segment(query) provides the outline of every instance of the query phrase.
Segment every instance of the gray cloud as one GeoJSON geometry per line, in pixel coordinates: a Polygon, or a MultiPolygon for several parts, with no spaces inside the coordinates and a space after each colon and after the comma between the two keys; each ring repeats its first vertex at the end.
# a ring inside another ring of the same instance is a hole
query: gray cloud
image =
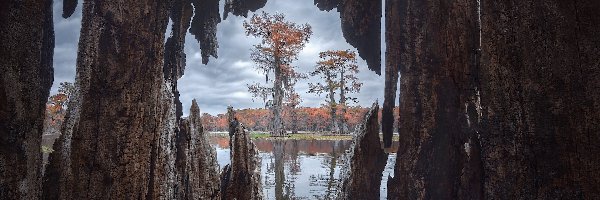
{"type": "MultiPolygon", "coordinates": [[[[227,20],[222,21],[218,26],[217,36],[219,44],[218,59],[211,58],[207,65],[201,64],[200,49],[197,41],[188,33],[185,46],[186,60],[186,65],[185,75],[179,80],[178,85],[184,110],[186,116],[192,99],[197,99],[202,112],[216,114],[225,112],[227,104],[239,108],[259,108],[264,107],[264,102],[260,99],[252,100],[251,94],[247,92],[247,85],[255,82],[264,83],[266,77],[255,70],[249,56],[252,45],[259,43],[259,39],[246,36],[243,29],[242,24],[245,18],[230,15],[227,20]]],[[[339,19],[339,14],[335,9],[329,12],[320,11],[311,1],[282,0],[270,0],[264,8],[256,12],[264,11],[270,13],[285,13],[287,19],[300,24],[307,23],[313,27],[313,34],[305,49],[300,53],[298,61],[294,62],[300,72],[307,72],[313,69],[319,52],[327,50],[340,49],[357,50],[347,43],[343,37],[339,19]]],[[[56,43],[54,62],[55,72],[55,83],[52,89],[52,93],[56,92],[58,83],[64,81],[74,81],[77,49],[77,45],[81,24],[81,2],[71,18],[65,19],[61,18],[62,8],[62,2],[55,2],[54,9],[54,16],[56,43]]],[[[359,59],[358,65],[361,71],[358,76],[364,84],[359,94],[354,94],[360,101],[359,105],[368,106],[377,99],[383,100],[384,75],[380,76],[368,70],[364,60],[359,59]]],[[[320,96],[305,93],[309,90],[307,83],[319,81],[314,78],[298,82],[296,89],[304,99],[301,106],[320,106],[324,101],[324,95],[320,96]]]]}
{"type": "Polygon", "coordinates": [[[74,14],[68,19],[62,18],[62,1],[54,1],[53,10],[53,17],[55,33],[55,44],[53,64],[54,68],[54,83],[51,89],[51,94],[57,93],[57,89],[60,82],[74,82],[77,53],[77,48],[81,26],[81,2],[79,3],[74,14]]]}

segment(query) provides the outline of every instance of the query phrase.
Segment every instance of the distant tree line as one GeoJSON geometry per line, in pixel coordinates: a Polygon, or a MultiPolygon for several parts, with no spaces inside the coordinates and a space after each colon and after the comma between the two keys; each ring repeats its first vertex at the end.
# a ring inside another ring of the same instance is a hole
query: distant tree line
{"type": "MultiPolygon", "coordinates": [[[[303,132],[332,132],[332,124],[330,108],[324,106],[319,108],[305,107],[300,107],[293,109],[296,115],[286,114],[293,111],[288,108],[284,109],[283,122],[286,127],[297,127],[298,131],[303,132]]],[[[250,131],[269,132],[272,125],[272,115],[270,110],[265,108],[253,108],[251,109],[242,109],[236,110],[236,117],[241,124],[250,131]]],[[[207,113],[203,113],[201,117],[203,126],[206,131],[219,132],[224,132],[228,130],[227,115],[223,114],[211,115],[207,113]]],[[[347,107],[344,117],[350,132],[353,132],[357,125],[361,124],[362,118],[369,108],[358,106],[347,107]]],[[[394,109],[395,116],[398,116],[398,108],[394,109]]],[[[394,125],[394,130],[397,130],[397,119],[394,125]]],[[[343,109],[339,107],[336,109],[343,109]]]]}

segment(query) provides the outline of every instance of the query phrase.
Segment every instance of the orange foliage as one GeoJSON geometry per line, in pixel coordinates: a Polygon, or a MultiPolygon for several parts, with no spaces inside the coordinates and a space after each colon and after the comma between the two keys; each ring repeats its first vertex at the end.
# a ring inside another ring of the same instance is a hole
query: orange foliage
{"type": "MultiPolygon", "coordinates": [[[[317,132],[330,131],[331,118],[329,108],[325,107],[312,108],[310,107],[301,107],[294,109],[297,116],[297,125],[299,131],[317,132]]],[[[243,124],[245,128],[251,131],[258,131],[265,132],[269,130],[269,124],[271,121],[271,115],[270,110],[262,108],[255,109],[244,109],[236,110],[236,116],[239,122],[243,124]]],[[[216,117],[205,112],[202,116],[202,120],[205,130],[210,131],[228,131],[228,126],[226,114],[218,114],[216,117]]],[[[351,131],[355,129],[357,125],[363,121],[364,114],[367,112],[368,108],[357,106],[352,107],[348,107],[345,115],[344,116],[351,131]]],[[[286,126],[287,127],[291,127],[292,119],[291,114],[292,110],[287,110],[282,118],[286,126]]],[[[394,108],[394,116],[398,117],[398,108],[394,108]]],[[[397,121],[395,119],[394,130],[397,130],[397,121]]]]}

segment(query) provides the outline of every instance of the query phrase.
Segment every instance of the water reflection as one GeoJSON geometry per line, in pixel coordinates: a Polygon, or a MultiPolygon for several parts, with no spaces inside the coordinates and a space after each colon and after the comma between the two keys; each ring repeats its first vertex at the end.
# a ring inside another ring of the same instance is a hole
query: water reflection
{"type": "MultiPolygon", "coordinates": [[[[262,161],[261,173],[263,192],[266,199],[333,199],[337,191],[337,187],[339,183],[340,169],[343,163],[341,163],[341,156],[350,148],[352,141],[346,140],[335,141],[323,140],[286,140],[264,139],[255,139],[254,141],[259,151],[259,155],[262,161]]],[[[216,147],[218,163],[222,167],[229,163],[229,149],[228,138],[221,138],[217,137],[212,139],[212,143],[216,147]]],[[[385,199],[386,188],[388,175],[392,175],[395,161],[395,154],[392,154],[388,160],[388,164],[385,169],[381,186],[381,197],[385,199]]]]}

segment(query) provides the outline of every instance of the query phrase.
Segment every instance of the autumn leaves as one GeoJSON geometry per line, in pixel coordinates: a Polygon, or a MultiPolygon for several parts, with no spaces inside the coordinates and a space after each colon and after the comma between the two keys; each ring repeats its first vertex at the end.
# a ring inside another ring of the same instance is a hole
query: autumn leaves
{"type": "MultiPolygon", "coordinates": [[[[255,68],[265,75],[265,81],[268,85],[258,83],[248,84],[248,91],[256,98],[260,98],[265,102],[265,106],[271,110],[272,118],[270,129],[272,136],[285,136],[287,132],[282,119],[284,105],[292,109],[290,113],[294,119],[297,112],[294,111],[301,101],[301,97],[294,88],[299,79],[307,78],[307,75],[296,71],[297,67],[291,64],[298,59],[298,55],[308,42],[312,32],[311,26],[307,24],[300,25],[286,20],[283,14],[270,15],[264,12],[259,15],[254,15],[249,21],[245,21],[243,25],[248,36],[256,37],[261,39],[261,43],[254,46],[251,52],[251,60],[256,64],[255,68]]],[[[309,84],[310,93],[320,94],[326,92],[326,105],[330,110],[332,122],[331,130],[340,133],[344,133],[348,130],[344,117],[347,100],[357,100],[346,95],[350,93],[359,92],[361,85],[356,76],[358,69],[356,62],[356,53],[349,50],[342,51],[328,51],[320,53],[320,60],[313,71],[308,75],[322,78],[321,82],[309,84]],[[339,90],[339,98],[334,97],[339,90]],[[337,115],[337,109],[341,107],[339,115],[337,115]]],[[[292,123],[292,133],[297,131],[296,124],[292,123]]]]}

